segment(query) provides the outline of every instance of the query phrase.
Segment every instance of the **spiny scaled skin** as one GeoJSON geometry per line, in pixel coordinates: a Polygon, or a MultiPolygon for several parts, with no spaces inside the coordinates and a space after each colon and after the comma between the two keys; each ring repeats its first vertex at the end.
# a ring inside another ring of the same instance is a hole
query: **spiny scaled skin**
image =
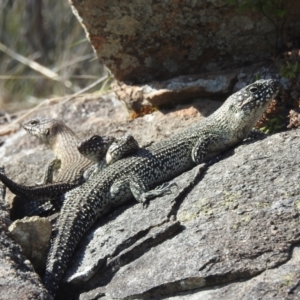
{"type": "Polygon", "coordinates": [[[78,150],[83,156],[96,163],[100,162],[105,156],[109,148],[113,143],[116,139],[114,137],[108,136],[103,136],[95,135],[90,138],[85,140],[78,144],[77,149],[78,147],[78,150]]]}
{"type": "Polygon", "coordinates": [[[67,193],[57,224],[57,233],[53,240],[48,256],[44,284],[54,296],[76,246],[86,232],[94,222],[112,207],[124,202],[133,197],[142,203],[145,199],[144,195],[151,196],[151,189],[163,182],[167,181],[212,157],[243,141],[247,136],[258,119],[266,109],[272,98],[278,93],[279,83],[274,80],[259,80],[229,97],[220,108],[206,119],[146,149],[141,148],[131,155],[116,162],[100,172],[82,185],[67,193]]]}
{"type": "Polygon", "coordinates": [[[109,148],[106,154],[106,162],[108,165],[111,164],[127,155],[132,153],[138,150],[139,148],[138,142],[136,141],[132,135],[126,135],[122,137],[117,139],[109,148]]]}

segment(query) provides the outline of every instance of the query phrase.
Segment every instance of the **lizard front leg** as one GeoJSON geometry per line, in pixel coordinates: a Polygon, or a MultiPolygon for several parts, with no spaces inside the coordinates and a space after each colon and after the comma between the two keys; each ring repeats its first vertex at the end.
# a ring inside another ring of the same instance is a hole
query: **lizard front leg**
{"type": "Polygon", "coordinates": [[[208,157],[208,151],[212,138],[213,137],[207,137],[205,138],[200,138],[196,143],[192,150],[191,156],[194,163],[198,165],[199,164],[203,163],[208,157]]]}
{"type": "Polygon", "coordinates": [[[61,166],[61,160],[56,158],[54,159],[48,163],[45,169],[45,170],[42,181],[40,182],[36,182],[37,185],[42,185],[50,183],[54,182],[53,181],[53,175],[55,171],[58,171],[61,166]]]}
{"type": "Polygon", "coordinates": [[[85,181],[86,181],[91,178],[96,174],[104,169],[107,165],[105,161],[104,160],[91,166],[86,170],[84,172],[83,176],[85,181]]]}
{"type": "Polygon", "coordinates": [[[111,199],[113,199],[113,202],[118,204],[123,202],[123,198],[125,201],[128,194],[132,194],[135,199],[142,204],[144,208],[148,206],[148,201],[156,197],[172,193],[171,188],[173,186],[177,186],[176,183],[165,183],[150,191],[148,185],[143,182],[139,177],[136,176],[131,178],[126,177],[117,181],[111,186],[110,193],[111,199]]]}

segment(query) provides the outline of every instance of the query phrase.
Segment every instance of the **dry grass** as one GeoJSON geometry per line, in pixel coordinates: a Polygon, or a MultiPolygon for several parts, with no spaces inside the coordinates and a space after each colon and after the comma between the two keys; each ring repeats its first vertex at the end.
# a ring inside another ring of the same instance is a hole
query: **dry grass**
{"type": "MultiPolygon", "coordinates": [[[[47,47],[38,51],[32,47],[26,34],[26,25],[28,21],[28,14],[24,13],[27,0],[21,1],[2,0],[0,3],[0,42],[4,44],[7,48],[29,60],[34,61],[54,72],[64,79],[65,82],[70,81],[72,86],[68,87],[61,81],[55,81],[36,71],[0,50],[0,110],[13,111],[34,106],[43,99],[47,98],[72,94],[95,81],[104,74],[103,67],[97,60],[91,46],[85,36],[84,31],[75,17],[72,12],[67,0],[62,1],[42,0],[43,8],[44,28],[47,35],[47,47]]],[[[101,88],[98,85],[95,89],[101,88]]]]}

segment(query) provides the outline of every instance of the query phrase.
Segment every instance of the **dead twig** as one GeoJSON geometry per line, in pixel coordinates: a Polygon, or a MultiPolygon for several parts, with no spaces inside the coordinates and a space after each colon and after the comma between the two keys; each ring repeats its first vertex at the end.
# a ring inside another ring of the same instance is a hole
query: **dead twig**
{"type": "Polygon", "coordinates": [[[0,43],[0,50],[23,64],[28,66],[34,70],[53,80],[61,82],[68,88],[72,88],[72,83],[68,80],[66,80],[56,73],[49,69],[34,61],[30,60],[23,56],[13,51],[6,46],[4,44],[0,43]]]}
{"type": "Polygon", "coordinates": [[[103,81],[108,78],[108,77],[107,73],[106,75],[97,80],[88,86],[69,96],[63,100],[61,101],[62,97],[57,98],[47,99],[42,102],[18,118],[13,121],[12,123],[19,123],[22,121],[31,114],[42,107],[43,106],[50,105],[56,102],[62,105],[74,98],[84,93],[103,81]]]}

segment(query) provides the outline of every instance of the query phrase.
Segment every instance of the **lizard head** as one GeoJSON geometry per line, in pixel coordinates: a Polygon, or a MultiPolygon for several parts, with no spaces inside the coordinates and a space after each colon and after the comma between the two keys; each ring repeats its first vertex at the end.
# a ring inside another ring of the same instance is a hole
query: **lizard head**
{"type": "Polygon", "coordinates": [[[110,164],[119,159],[137,150],[139,147],[138,143],[132,135],[126,135],[122,137],[117,139],[109,148],[106,154],[106,164],[110,164]]]}
{"type": "Polygon", "coordinates": [[[254,119],[260,117],[266,109],[270,102],[277,94],[279,90],[280,85],[278,81],[273,79],[267,80],[258,80],[251,84],[245,87],[228,98],[228,99],[225,103],[232,110],[236,117],[241,118],[249,116],[254,119]]]}
{"type": "Polygon", "coordinates": [[[61,132],[62,130],[66,131],[71,131],[71,129],[65,125],[62,121],[56,119],[50,118],[46,118],[38,117],[33,119],[25,121],[22,123],[22,127],[30,134],[37,137],[38,138],[43,142],[50,145],[50,146],[55,143],[55,141],[57,134],[61,132]]]}
{"type": "Polygon", "coordinates": [[[91,137],[90,138],[83,141],[77,145],[77,148],[80,153],[87,158],[95,162],[100,162],[104,157],[107,151],[110,146],[115,140],[115,138],[110,136],[103,136],[95,135],[91,137]]]}

